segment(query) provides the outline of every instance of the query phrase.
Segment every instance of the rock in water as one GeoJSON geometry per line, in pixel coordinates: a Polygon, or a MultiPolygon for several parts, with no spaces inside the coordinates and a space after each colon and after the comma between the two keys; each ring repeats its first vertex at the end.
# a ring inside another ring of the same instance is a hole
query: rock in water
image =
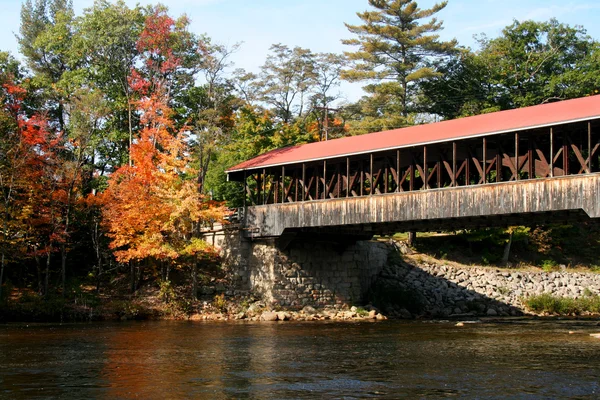
{"type": "Polygon", "coordinates": [[[595,334],[590,334],[591,337],[598,339],[600,339],[600,333],[593,333],[595,334]]]}
{"type": "Polygon", "coordinates": [[[277,321],[278,319],[278,314],[275,312],[263,312],[261,316],[261,320],[264,321],[277,321]]]}
{"type": "Polygon", "coordinates": [[[317,313],[316,309],[310,306],[305,306],[302,310],[303,313],[308,315],[312,315],[317,313]]]}
{"type": "Polygon", "coordinates": [[[490,316],[497,316],[498,314],[498,312],[493,308],[489,308],[487,311],[487,315],[490,316]]]}

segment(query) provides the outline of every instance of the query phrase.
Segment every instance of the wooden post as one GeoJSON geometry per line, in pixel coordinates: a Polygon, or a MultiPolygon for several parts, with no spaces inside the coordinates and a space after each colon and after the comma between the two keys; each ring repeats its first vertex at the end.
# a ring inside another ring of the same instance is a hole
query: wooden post
{"type": "Polygon", "coordinates": [[[396,177],[396,192],[400,192],[400,170],[401,166],[400,161],[400,151],[399,148],[396,152],[396,177]]]}
{"type": "Polygon", "coordinates": [[[315,166],[314,168],[315,186],[315,200],[317,200],[320,198],[319,181],[320,180],[319,175],[320,175],[318,166],[315,166]]]}
{"type": "Polygon", "coordinates": [[[374,161],[373,158],[373,153],[371,153],[370,156],[370,179],[369,177],[370,185],[370,195],[373,195],[373,193],[375,189],[373,183],[373,165],[374,161]]]}
{"type": "Polygon", "coordinates": [[[535,163],[533,159],[533,146],[531,134],[530,132],[528,139],[528,178],[530,179],[534,179],[535,177],[535,163]]]}
{"type": "Polygon", "coordinates": [[[415,164],[414,157],[411,151],[411,159],[410,172],[409,191],[413,191],[414,189],[415,173],[415,164]]]}
{"type": "Polygon", "coordinates": [[[285,166],[282,166],[281,181],[281,203],[285,203],[286,201],[286,195],[285,172],[285,166]]]}
{"type": "Polygon", "coordinates": [[[455,187],[457,186],[457,179],[456,175],[457,171],[457,159],[456,161],[457,155],[457,146],[456,142],[452,142],[452,151],[453,155],[452,170],[452,186],[455,187]]]}
{"type": "Polygon", "coordinates": [[[267,169],[263,168],[263,172],[262,185],[263,185],[262,189],[263,195],[263,199],[262,204],[265,205],[266,203],[266,170],[267,169]]]}
{"type": "Polygon", "coordinates": [[[337,189],[336,198],[340,198],[341,196],[341,188],[342,184],[341,179],[341,169],[339,163],[338,163],[336,168],[337,172],[337,189]]]}
{"type": "Polygon", "coordinates": [[[306,199],[306,167],[305,163],[302,163],[302,193],[301,200],[303,203],[306,199]]]}
{"type": "MultiPolygon", "coordinates": [[[[466,186],[470,185],[470,165],[471,163],[469,151],[467,154],[467,157],[465,161],[465,169],[466,179],[465,184],[466,186]]],[[[470,151],[471,150],[467,149],[468,150],[470,151]]]]}
{"type": "Polygon", "coordinates": [[[587,124],[588,128],[588,150],[587,169],[587,173],[591,173],[592,169],[592,153],[591,134],[591,123],[589,120],[587,124]]]}
{"type": "Polygon", "coordinates": [[[246,208],[247,204],[247,195],[248,197],[247,190],[247,173],[244,169],[244,194],[243,203],[243,207],[246,208]]]}
{"type": "Polygon", "coordinates": [[[425,144],[423,147],[423,174],[424,176],[422,177],[424,184],[424,190],[425,190],[429,188],[428,181],[428,177],[429,173],[427,163],[427,147],[425,144]]]}
{"type": "Polygon", "coordinates": [[[274,199],[273,204],[277,204],[279,201],[279,193],[281,184],[280,183],[280,178],[281,176],[279,172],[274,171],[273,174],[273,189],[272,187],[274,199]]]}
{"type": "Polygon", "coordinates": [[[327,183],[327,162],[325,159],[323,162],[323,199],[326,199],[328,194],[329,190],[327,183]]]}
{"type": "Polygon", "coordinates": [[[501,152],[500,139],[498,136],[496,139],[496,147],[497,151],[496,158],[496,182],[501,182],[502,178],[502,159],[501,152]]]}
{"type": "Polygon", "coordinates": [[[350,194],[351,189],[350,186],[350,158],[348,157],[346,157],[346,197],[348,198],[350,194]]]}
{"type": "Polygon", "coordinates": [[[482,151],[483,164],[482,181],[483,184],[487,183],[487,150],[486,152],[487,146],[487,139],[484,137],[482,141],[483,148],[482,151]]]}
{"type": "Polygon", "coordinates": [[[553,168],[554,162],[554,134],[552,126],[550,129],[550,156],[549,163],[550,173],[550,177],[554,177],[554,170],[553,172],[554,166],[553,168]]]}
{"type": "Polygon", "coordinates": [[[261,200],[262,184],[261,176],[260,172],[257,172],[256,175],[256,194],[255,201],[256,201],[254,205],[260,205],[261,200]]]}
{"type": "Polygon", "coordinates": [[[516,133],[515,134],[515,168],[516,172],[515,176],[515,180],[519,180],[520,169],[519,162],[519,136],[518,132],[516,133]]]}
{"type": "Polygon", "coordinates": [[[362,196],[364,195],[364,162],[362,159],[360,162],[360,186],[359,195],[362,196]]]}
{"type": "Polygon", "coordinates": [[[294,202],[298,202],[298,194],[299,186],[298,171],[297,166],[294,171],[294,183],[295,187],[294,194],[294,202]]]}
{"type": "Polygon", "coordinates": [[[565,176],[569,175],[569,167],[568,150],[567,131],[563,132],[563,176],[565,176]]]}

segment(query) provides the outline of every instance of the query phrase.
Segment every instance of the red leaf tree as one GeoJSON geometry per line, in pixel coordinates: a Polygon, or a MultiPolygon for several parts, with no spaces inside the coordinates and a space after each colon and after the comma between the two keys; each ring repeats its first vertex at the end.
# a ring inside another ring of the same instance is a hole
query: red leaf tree
{"type": "Polygon", "coordinates": [[[174,54],[172,47],[177,35],[177,24],[162,9],[158,9],[147,21],[137,46],[145,57],[144,70],[132,73],[131,86],[140,96],[134,105],[139,115],[142,128],[130,149],[131,163],[118,169],[110,177],[108,189],[102,194],[103,217],[115,256],[119,262],[134,262],[150,259],[171,265],[176,262],[190,264],[195,277],[197,260],[215,254],[214,250],[199,238],[201,228],[223,220],[226,210],[221,204],[211,202],[199,193],[192,178],[195,174],[190,165],[187,128],[176,130],[173,120],[173,111],[169,106],[169,76],[180,66],[180,61],[174,54]]]}

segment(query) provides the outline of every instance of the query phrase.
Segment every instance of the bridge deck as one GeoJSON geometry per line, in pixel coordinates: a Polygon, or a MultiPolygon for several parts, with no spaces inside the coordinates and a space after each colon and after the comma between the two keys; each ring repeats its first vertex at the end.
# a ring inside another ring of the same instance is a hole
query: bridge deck
{"type": "Polygon", "coordinates": [[[367,232],[377,233],[413,230],[433,230],[464,227],[470,224],[485,225],[484,219],[492,219],[494,224],[526,224],[541,216],[576,218],[600,218],[600,173],[508,182],[461,187],[452,187],[427,190],[335,199],[247,207],[245,218],[246,235],[252,238],[281,236],[285,232],[322,230],[334,232],[363,234],[367,232]]]}

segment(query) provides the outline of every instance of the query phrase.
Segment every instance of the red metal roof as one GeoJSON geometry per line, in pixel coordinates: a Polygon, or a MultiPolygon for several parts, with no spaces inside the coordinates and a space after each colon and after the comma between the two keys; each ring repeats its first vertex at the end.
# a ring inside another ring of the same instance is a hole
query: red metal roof
{"type": "Polygon", "coordinates": [[[246,170],[334,158],[391,149],[490,135],[586,120],[600,117],[600,95],[587,97],[534,106],[427,124],[326,141],[276,149],[241,163],[229,169],[228,173],[246,170]]]}

